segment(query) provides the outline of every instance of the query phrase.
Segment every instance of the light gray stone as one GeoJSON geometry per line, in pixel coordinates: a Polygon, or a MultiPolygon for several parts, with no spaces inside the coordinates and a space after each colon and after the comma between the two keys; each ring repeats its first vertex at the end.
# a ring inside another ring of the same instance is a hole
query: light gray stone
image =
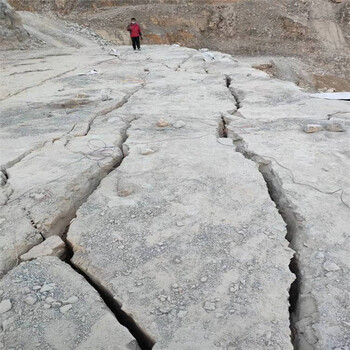
{"type": "Polygon", "coordinates": [[[61,257],[64,255],[65,251],[65,245],[63,241],[60,237],[56,236],[51,236],[53,237],[50,237],[40,244],[34,247],[28,252],[25,254],[21,255],[21,260],[23,261],[27,261],[35,259],[39,257],[46,256],[52,256],[61,257]]]}
{"type": "Polygon", "coordinates": [[[303,130],[307,133],[313,133],[318,132],[322,130],[323,130],[323,126],[319,124],[308,124],[304,126],[303,130]]]}
{"type": "Polygon", "coordinates": [[[326,261],[323,265],[323,266],[325,270],[330,272],[332,271],[336,271],[340,270],[340,267],[336,264],[334,262],[326,261]]]}
{"type": "Polygon", "coordinates": [[[3,299],[0,303],[0,314],[3,314],[11,310],[12,304],[10,300],[8,299],[4,300],[3,299]]]}
{"type": "Polygon", "coordinates": [[[72,305],[70,304],[63,306],[60,308],[60,312],[64,314],[68,312],[68,311],[72,309],[72,305]]]}

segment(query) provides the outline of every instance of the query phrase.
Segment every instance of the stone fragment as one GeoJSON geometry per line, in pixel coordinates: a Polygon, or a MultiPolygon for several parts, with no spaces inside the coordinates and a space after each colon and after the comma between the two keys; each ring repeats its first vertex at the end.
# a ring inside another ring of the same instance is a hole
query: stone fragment
{"type": "Polygon", "coordinates": [[[184,318],[187,314],[188,312],[184,310],[180,310],[178,313],[178,317],[180,318],[184,318]]]}
{"type": "Polygon", "coordinates": [[[60,312],[64,314],[70,310],[71,308],[72,310],[72,305],[70,304],[66,304],[68,305],[63,306],[60,308],[60,312]]]}
{"type": "Polygon", "coordinates": [[[303,131],[307,133],[313,133],[318,132],[322,130],[323,130],[323,129],[322,125],[318,124],[308,124],[304,126],[303,131]]]}
{"type": "Polygon", "coordinates": [[[45,300],[47,303],[51,303],[56,302],[56,299],[50,296],[45,299],[45,300]]]}
{"type": "Polygon", "coordinates": [[[216,308],[215,303],[207,301],[204,304],[203,308],[207,311],[214,311],[216,308]]]}
{"type": "Polygon", "coordinates": [[[20,257],[22,261],[29,261],[44,256],[52,256],[61,257],[64,255],[65,251],[65,244],[61,238],[57,236],[52,236],[48,238],[45,241],[38,245],[32,248],[31,250],[24,254],[20,257]]]}
{"type": "Polygon", "coordinates": [[[12,325],[13,325],[15,320],[14,321],[14,317],[10,317],[10,318],[3,320],[2,325],[3,330],[6,331],[11,329],[12,325]]]}
{"type": "Polygon", "coordinates": [[[51,305],[52,307],[56,308],[61,307],[62,304],[60,302],[54,301],[56,302],[52,302],[51,305]]]}
{"type": "Polygon", "coordinates": [[[47,284],[45,286],[44,284],[40,290],[40,293],[44,293],[52,290],[53,288],[53,287],[47,284]]]}
{"type": "Polygon", "coordinates": [[[101,99],[101,100],[105,102],[105,101],[109,101],[113,99],[108,95],[103,95],[101,99]]]}
{"type": "Polygon", "coordinates": [[[332,262],[326,261],[323,265],[323,267],[325,270],[329,272],[336,271],[340,270],[340,267],[336,264],[332,262]]]}
{"type": "Polygon", "coordinates": [[[344,132],[345,130],[345,128],[343,124],[338,122],[329,122],[331,123],[327,123],[325,127],[327,131],[334,132],[344,132]]]}
{"type": "Polygon", "coordinates": [[[0,314],[3,314],[7,312],[11,309],[12,305],[11,301],[8,299],[1,301],[0,306],[0,314]]]}
{"type": "Polygon", "coordinates": [[[169,126],[169,122],[168,122],[162,118],[158,120],[157,125],[159,127],[165,127],[169,126]]]}
{"type": "Polygon", "coordinates": [[[64,305],[67,304],[73,304],[75,303],[80,299],[76,296],[72,296],[67,299],[62,301],[62,302],[64,305]]]}
{"type": "Polygon", "coordinates": [[[156,152],[156,150],[151,148],[143,148],[140,150],[140,154],[143,155],[148,155],[152,154],[156,152]]]}
{"type": "Polygon", "coordinates": [[[29,305],[34,305],[37,301],[37,300],[36,296],[32,295],[30,295],[25,298],[25,302],[29,305]]]}
{"type": "Polygon", "coordinates": [[[126,188],[124,189],[123,189],[119,191],[118,192],[118,196],[121,197],[125,197],[129,196],[133,193],[133,189],[131,188],[126,188]]]}
{"type": "Polygon", "coordinates": [[[186,124],[184,121],[180,120],[178,121],[177,121],[172,124],[174,128],[179,129],[179,128],[183,128],[186,124]]]}

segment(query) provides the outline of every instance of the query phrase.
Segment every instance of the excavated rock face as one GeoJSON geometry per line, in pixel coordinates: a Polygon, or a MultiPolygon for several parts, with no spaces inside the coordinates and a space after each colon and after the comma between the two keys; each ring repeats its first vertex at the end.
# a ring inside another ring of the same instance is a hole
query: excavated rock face
{"type": "MultiPolygon", "coordinates": [[[[343,29],[345,33],[350,33],[350,2],[349,0],[345,0],[340,6],[340,7],[337,13],[337,20],[339,21],[340,25],[344,26],[344,29],[343,29]]],[[[349,34],[346,38],[348,42],[349,44],[350,42],[350,38],[349,34]]]]}
{"type": "Polygon", "coordinates": [[[143,28],[144,44],[172,44],[177,43],[183,46],[198,48],[204,47],[236,55],[260,55],[299,56],[306,60],[310,59],[323,69],[347,79],[350,73],[345,61],[349,53],[349,42],[347,37],[349,12],[349,1],[311,0],[283,0],[276,2],[269,0],[192,0],[158,0],[154,1],[146,0],[101,0],[48,0],[42,1],[10,0],[11,4],[18,10],[38,11],[44,13],[48,11],[56,13],[80,24],[90,27],[104,38],[120,45],[129,44],[129,34],[125,29],[130,17],[135,16],[143,28]]]}
{"type": "Polygon", "coordinates": [[[22,26],[21,19],[7,2],[6,0],[0,0],[0,46],[3,48],[17,48],[28,40],[29,36],[22,26]]]}

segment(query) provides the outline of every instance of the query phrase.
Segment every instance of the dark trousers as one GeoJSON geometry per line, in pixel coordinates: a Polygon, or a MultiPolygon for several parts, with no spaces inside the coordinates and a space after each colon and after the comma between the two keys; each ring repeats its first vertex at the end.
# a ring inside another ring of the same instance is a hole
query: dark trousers
{"type": "Polygon", "coordinates": [[[140,48],[140,37],[138,36],[139,37],[134,37],[130,38],[132,39],[132,45],[134,50],[136,50],[136,46],[139,50],[140,48]]]}

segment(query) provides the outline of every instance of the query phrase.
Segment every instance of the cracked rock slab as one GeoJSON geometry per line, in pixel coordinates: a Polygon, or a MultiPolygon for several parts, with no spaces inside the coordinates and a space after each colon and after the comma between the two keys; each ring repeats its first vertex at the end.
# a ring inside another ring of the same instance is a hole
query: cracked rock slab
{"type": "MultiPolygon", "coordinates": [[[[86,274],[97,284],[108,290],[122,306],[122,310],[134,319],[145,335],[155,342],[154,349],[210,350],[215,349],[291,349],[288,306],[288,290],[293,278],[288,266],[292,253],[285,238],[286,232],[285,225],[269,195],[264,180],[255,165],[226,145],[218,142],[217,136],[222,113],[232,110],[234,100],[226,88],[224,75],[207,76],[201,68],[203,60],[193,58],[194,69],[186,71],[169,69],[159,66],[157,73],[150,71],[145,87],[117,112],[122,115],[137,116],[128,131],[128,155],[117,169],[111,172],[101,183],[99,187],[80,208],[67,234],[67,238],[74,251],[72,263],[86,274]],[[155,147],[157,152],[144,156],[139,147],[155,147]],[[161,128],[156,123],[162,118],[168,122],[168,126],[161,128]],[[181,129],[171,126],[178,121],[186,121],[181,129]],[[168,73],[161,77],[161,68],[168,73]]],[[[147,53],[151,60],[170,54],[170,50],[159,48],[147,53]]]]}
{"type": "Polygon", "coordinates": [[[98,349],[137,349],[135,342],[126,329],[120,325],[96,291],[79,275],[68,265],[54,257],[45,257],[37,260],[21,264],[6,275],[0,283],[1,299],[11,301],[12,307],[0,315],[2,330],[0,334],[0,348],[5,349],[58,349],[79,349],[84,350],[89,349],[93,350],[98,349]]]}

